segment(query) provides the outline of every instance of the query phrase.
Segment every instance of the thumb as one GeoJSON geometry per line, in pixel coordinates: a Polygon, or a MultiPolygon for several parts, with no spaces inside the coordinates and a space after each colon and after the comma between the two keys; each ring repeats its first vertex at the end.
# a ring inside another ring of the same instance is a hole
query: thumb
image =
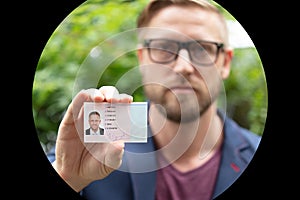
{"type": "Polygon", "coordinates": [[[104,162],[105,166],[107,166],[109,171],[113,171],[113,170],[118,168],[121,166],[122,162],[122,160],[124,152],[124,148],[125,146],[124,141],[115,141],[111,143],[110,143],[108,147],[104,162]]]}

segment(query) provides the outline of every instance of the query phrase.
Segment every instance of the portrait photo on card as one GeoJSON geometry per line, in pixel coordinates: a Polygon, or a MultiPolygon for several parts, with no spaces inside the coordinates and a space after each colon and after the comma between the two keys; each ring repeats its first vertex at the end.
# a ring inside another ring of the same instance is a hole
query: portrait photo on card
{"type": "Polygon", "coordinates": [[[107,141],[107,138],[105,132],[105,110],[104,105],[89,104],[85,104],[84,109],[84,142],[92,142],[107,141]]]}

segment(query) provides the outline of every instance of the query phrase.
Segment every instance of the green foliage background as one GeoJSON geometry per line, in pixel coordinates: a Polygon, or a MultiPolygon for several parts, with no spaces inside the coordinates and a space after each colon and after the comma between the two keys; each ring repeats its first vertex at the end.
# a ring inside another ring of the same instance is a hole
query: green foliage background
{"type": "MultiPolygon", "coordinates": [[[[92,49],[112,36],[119,33],[135,28],[135,20],[139,12],[149,0],[121,1],[89,0],[74,10],[60,25],[54,32],[49,40],[42,53],[36,71],[32,92],[32,97],[33,115],[38,136],[45,151],[47,151],[54,143],[56,136],[58,127],[64,113],[74,94],[77,77],[83,63],[91,69],[96,69],[99,64],[95,59],[90,61],[87,59],[92,49]]],[[[224,82],[226,91],[227,107],[227,114],[237,121],[242,126],[249,129],[258,134],[262,135],[267,114],[267,87],[261,60],[258,53],[255,48],[243,48],[241,49],[235,49],[230,78],[224,82]]],[[[94,87],[99,87],[102,85],[118,85],[119,92],[125,92],[133,95],[135,101],[145,101],[142,88],[138,88],[132,93],[132,86],[140,84],[140,77],[138,73],[130,73],[131,77],[118,82],[123,75],[130,70],[134,69],[138,64],[134,52],[128,52],[127,54],[111,63],[94,87]]],[[[230,21],[235,19],[218,5],[230,21]]],[[[88,73],[97,80],[98,73],[88,73]]],[[[129,38],[127,42],[135,43],[129,38]]]]}

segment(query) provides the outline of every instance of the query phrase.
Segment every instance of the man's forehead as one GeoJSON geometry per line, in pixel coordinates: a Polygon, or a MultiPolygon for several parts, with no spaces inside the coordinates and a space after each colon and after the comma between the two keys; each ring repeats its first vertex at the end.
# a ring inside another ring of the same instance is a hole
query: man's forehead
{"type": "Polygon", "coordinates": [[[185,42],[183,41],[202,40],[209,40],[215,41],[216,36],[208,34],[209,33],[203,32],[186,32],[186,34],[180,31],[174,30],[175,29],[161,28],[153,27],[150,27],[146,28],[142,28],[144,29],[140,31],[140,35],[139,36],[140,40],[149,39],[168,39],[180,41],[185,42]]]}
{"type": "Polygon", "coordinates": [[[89,116],[92,118],[100,118],[100,116],[96,114],[93,114],[89,116]]]}

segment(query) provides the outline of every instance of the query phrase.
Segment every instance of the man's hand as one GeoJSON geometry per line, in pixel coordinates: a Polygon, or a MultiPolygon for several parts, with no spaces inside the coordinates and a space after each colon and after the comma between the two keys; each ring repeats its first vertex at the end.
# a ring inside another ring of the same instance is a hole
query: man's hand
{"type": "Polygon", "coordinates": [[[94,180],[103,179],[120,166],[122,162],[122,158],[124,151],[124,141],[117,141],[109,143],[83,143],[83,106],[84,102],[91,102],[130,103],[134,100],[132,96],[125,94],[120,94],[116,88],[112,86],[104,86],[98,89],[93,89],[83,90],[78,93],[70,104],[62,121],[59,127],[56,145],[56,159],[53,163],[53,167],[58,173],[77,193],[94,180]]]}

